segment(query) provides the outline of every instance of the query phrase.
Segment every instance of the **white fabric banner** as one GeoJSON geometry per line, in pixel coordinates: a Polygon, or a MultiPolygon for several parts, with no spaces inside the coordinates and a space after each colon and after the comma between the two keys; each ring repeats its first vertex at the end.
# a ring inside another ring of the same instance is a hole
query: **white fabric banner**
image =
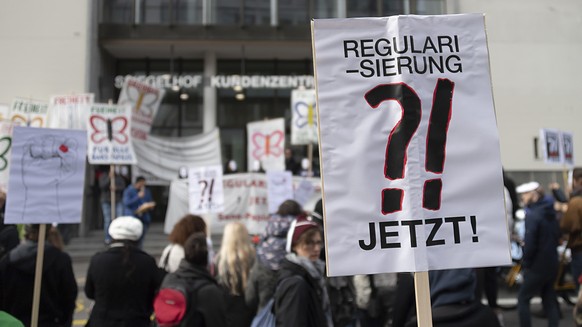
{"type": "Polygon", "coordinates": [[[290,199],[294,199],[293,183],[292,179],[292,175],[290,171],[268,171],[267,174],[268,203],[269,213],[275,213],[280,205],[285,201],[290,199]]]}
{"type": "Polygon", "coordinates": [[[48,110],[48,104],[40,101],[17,98],[12,101],[9,118],[15,126],[45,127],[46,127],[46,123],[48,110]]]}
{"type": "MultiPolygon", "coordinates": [[[[219,214],[206,214],[202,215],[205,219],[212,234],[221,234],[226,224],[233,221],[239,221],[244,223],[251,234],[260,234],[264,232],[269,218],[268,202],[267,179],[265,174],[257,173],[242,173],[223,176],[224,202],[224,212],[219,214]]],[[[189,212],[188,187],[186,180],[174,180],[171,184],[164,228],[164,232],[169,234],[179,219],[189,212]]],[[[293,177],[293,184],[295,189],[303,179],[312,183],[314,191],[309,199],[302,207],[307,211],[312,211],[316,203],[321,197],[320,178],[309,178],[293,177]]]]}
{"type": "Polygon", "coordinates": [[[248,134],[247,149],[248,167],[254,167],[254,161],[260,162],[261,166],[265,171],[272,170],[276,170],[281,171],[285,170],[285,159],[284,155],[285,141],[285,126],[283,118],[253,122],[247,124],[247,136],[248,134]]]}
{"type": "Polygon", "coordinates": [[[11,154],[12,136],[13,124],[9,121],[3,119],[0,123],[0,191],[7,192],[8,188],[10,159],[11,154]]]}
{"type": "Polygon", "coordinates": [[[223,177],[222,172],[222,167],[217,165],[208,167],[190,168],[188,175],[189,185],[189,204],[190,212],[194,214],[219,213],[224,211],[223,177]]]}
{"type": "Polygon", "coordinates": [[[126,105],[102,104],[94,104],[89,107],[89,112],[87,118],[87,124],[88,160],[90,164],[136,164],[136,155],[133,148],[129,131],[131,126],[130,113],[130,107],[126,105]]]}
{"type": "Polygon", "coordinates": [[[311,89],[309,90],[292,90],[291,97],[291,111],[292,115],[291,132],[291,144],[296,145],[305,145],[311,143],[317,144],[317,126],[316,103],[316,97],[315,90],[311,89]]]}
{"type": "Polygon", "coordinates": [[[13,134],[13,144],[11,158],[13,163],[10,167],[10,179],[9,184],[10,194],[7,198],[5,219],[6,223],[16,224],[35,223],[80,223],[82,215],[83,192],[85,173],[85,161],[87,146],[87,137],[85,131],[75,130],[22,127],[14,127],[13,134]]]}
{"type": "Polygon", "coordinates": [[[323,185],[328,274],[332,276],[506,265],[511,263],[506,223],[498,135],[494,111],[484,19],[482,14],[421,16],[410,15],[379,18],[332,19],[315,20],[313,24],[323,185]]]}
{"type": "Polygon", "coordinates": [[[131,134],[134,139],[147,140],[153,122],[160,104],[165,93],[165,89],[152,86],[149,84],[141,82],[134,78],[127,78],[124,82],[118,101],[120,105],[126,104],[130,105],[132,114],[131,134]]]}
{"type": "Polygon", "coordinates": [[[51,128],[76,129],[87,130],[87,117],[90,105],[94,103],[94,94],[88,93],[89,94],[67,95],[58,95],[50,97],[48,120],[47,126],[51,128]]]}
{"type": "Polygon", "coordinates": [[[202,167],[222,164],[221,153],[220,136],[218,128],[207,133],[185,137],[165,137],[149,135],[148,140],[133,140],[133,144],[138,160],[137,168],[139,169],[139,174],[146,176],[149,185],[169,185],[171,181],[176,179],[181,167],[202,167]]]}

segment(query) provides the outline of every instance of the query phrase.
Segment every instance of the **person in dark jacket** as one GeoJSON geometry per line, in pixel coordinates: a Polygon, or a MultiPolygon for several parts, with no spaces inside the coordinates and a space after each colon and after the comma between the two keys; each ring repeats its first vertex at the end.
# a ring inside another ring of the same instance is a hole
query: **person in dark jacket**
{"type": "Polygon", "coordinates": [[[5,225],[4,222],[5,207],[6,199],[6,193],[1,191],[0,192],[0,259],[8,253],[18,245],[20,241],[18,231],[15,225],[5,225]]]}
{"type": "Polygon", "coordinates": [[[287,251],[290,252],[286,257],[281,266],[277,288],[275,294],[274,310],[276,318],[276,326],[282,326],[329,327],[333,326],[329,299],[324,278],[324,264],[319,258],[322,245],[321,233],[318,224],[308,220],[304,217],[299,217],[290,227],[287,240],[287,251]]]}
{"type": "MultiPolygon", "coordinates": [[[[25,242],[16,247],[0,261],[0,309],[12,315],[21,321],[28,327],[31,323],[31,319],[38,240],[40,225],[26,225],[25,230],[25,242]]],[[[42,283],[40,298],[38,325],[44,327],[56,327],[71,326],[78,289],[69,255],[48,243],[45,243],[44,253],[42,283]]]]}
{"type": "Polygon", "coordinates": [[[87,326],[132,327],[150,326],[150,319],[153,309],[153,299],[163,279],[165,272],[156,265],[155,259],[137,247],[137,243],[142,233],[142,224],[138,218],[126,216],[117,218],[110,224],[109,233],[113,240],[108,249],[95,255],[91,258],[85,285],[85,293],[87,298],[96,300],[87,326]]]}
{"type": "Polygon", "coordinates": [[[550,327],[559,326],[559,310],[553,285],[558,271],[558,259],[557,248],[559,244],[560,231],[554,208],[554,200],[549,196],[545,196],[538,182],[531,182],[518,186],[517,191],[521,196],[522,201],[526,207],[524,250],[523,251],[522,267],[523,281],[518,294],[518,310],[521,327],[531,327],[530,300],[540,292],[542,303],[548,319],[550,327]]]}
{"type": "Polygon", "coordinates": [[[208,263],[208,250],[205,233],[194,233],[187,240],[184,245],[185,257],[180,263],[178,269],[173,273],[168,274],[164,279],[162,287],[173,282],[172,279],[180,279],[186,282],[191,288],[191,293],[186,295],[189,299],[186,313],[179,326],[221,327],[227,325],[226,320],[227,309],[226,304],[225,293],[208,271],[207,267],[208,263]]]}

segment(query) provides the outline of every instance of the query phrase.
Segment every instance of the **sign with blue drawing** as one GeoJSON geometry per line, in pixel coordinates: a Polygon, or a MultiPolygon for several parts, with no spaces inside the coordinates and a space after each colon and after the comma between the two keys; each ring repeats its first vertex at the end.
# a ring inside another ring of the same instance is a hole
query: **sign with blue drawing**
{"type": "Polygon", "coordinates": [[[83,192],[85,172],[85,161],[87,144],[86,131],[73,130],[21,127],[16,126],[13,131],[9,187],[11,195],[7,198],[5,222],[13,224],[36,223],[80,223],[82,214],[83,192]]]}
{"type": "Polygon", "coordinates": [[[317,131],[316,97],[315,90],[311,89],[307,90],[293,90],[291,96],[292,115],[291,134],[291,144],[296,145],[305,145],[311,143],[315,144],[318,142],[317,131]]]}

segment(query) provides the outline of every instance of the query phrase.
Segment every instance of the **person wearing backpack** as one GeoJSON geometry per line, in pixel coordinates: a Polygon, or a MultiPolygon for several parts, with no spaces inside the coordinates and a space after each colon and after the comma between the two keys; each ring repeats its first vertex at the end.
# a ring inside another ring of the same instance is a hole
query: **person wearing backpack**
{"type": "Polygon", "coordinates": [[[198,232],[191,235],[186,241],[184,245],[185,256],[176,271],[167,275],[154,302],[154,308],[158,324],[162,327],[176,326],[209,327],[221,327],[226,326],[226,304],[225,293],[208,271],[208,249],[205,233],[198,232]]]}

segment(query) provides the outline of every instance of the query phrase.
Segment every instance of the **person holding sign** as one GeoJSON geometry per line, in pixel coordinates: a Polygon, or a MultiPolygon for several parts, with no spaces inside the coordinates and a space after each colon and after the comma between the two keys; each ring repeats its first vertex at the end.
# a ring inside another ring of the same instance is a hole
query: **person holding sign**
{"type": "Polygon", "coordinates": [[[155,202],[152,201],[152,196],[150,190],[146,188],[146,179],[142,176],[138,176],[134,184],[130,185],[124,190],[123,195],[124,215],[137,217],[142,222],[143,226],[143,232],[139,241],[139,246],[143,245],[143,240],[151,222],[151,217],[150,212],[155,206],[155,202]]]}
{"type": "Polygon", "coordinates": [[[538,182],[531,182],[517,186],[517,191],[520,195],[526,211],[525,226],[525,235],[522,265],[523,273],[523,281],[518,296],[518,310],[521,327],[531,327],[530,299],[539,293],[542,299],[542,303],[551,327],[559,325],[559,308],[553,285],[558,272],[558,259],[557,248],[559,244],[560,232],[554,209],[554,200],[549,196],[545,196],[543,190],[538,182]]]}
{"type": "Polygon", "coordinates": [[[101,192],[100,199],[103,216],[103,227],[105,235],[105,243],[107,244],[111,243],[111,237],[108,233],[108,229],[112,219],[111,213],[112,215],[111,206],[111,195],[112,189],[111,180],[113,175],[114,182],[115,202],[115,213],[116,217],[123,215],[123,204],[121,200],[126,184],[125,179],[120,175],[114,172],[114,170],[110,170],[109,173],[103,173],[99,180],[99,187],[101,192]]]}

